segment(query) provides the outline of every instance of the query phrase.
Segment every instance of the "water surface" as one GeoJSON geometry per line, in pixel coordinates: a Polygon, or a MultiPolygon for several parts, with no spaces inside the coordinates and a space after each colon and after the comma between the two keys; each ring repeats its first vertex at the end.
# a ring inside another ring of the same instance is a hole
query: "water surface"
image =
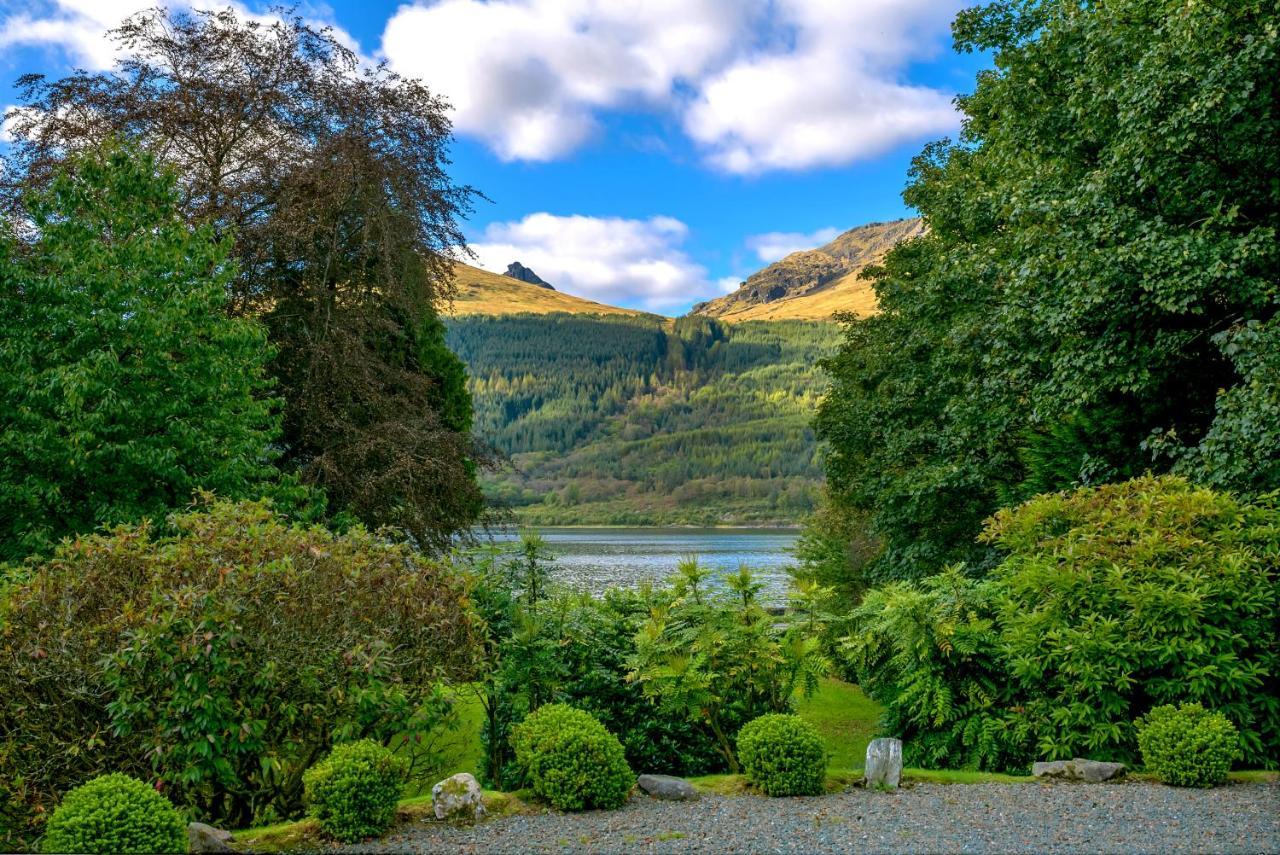
{"type": "MultiPolygon", "coordinates": [[[[740,565],[749,566],[766,586],[761,596],[766,602],[779,603],[784,600],[789,579],[786,567],[795,563],[792,551],[799,533],[794,530],[726,528],[623,528],[545,527],[537,529],[554,558],[554,579],[568,585],[597,593],[614,586],[635,587],[645,581],[660,583],[675,572],[678,562],[685,556],[695,555],[701,564],[721,574],[736,571],[740,565]]],[[[494,535],[495,541],[508,544],[518,540],[518,534],[511,529],[494,535]]]]}

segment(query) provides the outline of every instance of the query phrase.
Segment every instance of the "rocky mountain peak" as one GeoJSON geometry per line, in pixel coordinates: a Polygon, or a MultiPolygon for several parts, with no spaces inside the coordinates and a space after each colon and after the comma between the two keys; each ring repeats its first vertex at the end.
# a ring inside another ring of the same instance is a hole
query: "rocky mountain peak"
{"type": "Polygon", "coordinates": [[[541,278],[531,269],[525,266],[518,261],[513,261],[505,271],[505,275],[523,282],[551,290],[556,290],[552,285],[541,278]]]}

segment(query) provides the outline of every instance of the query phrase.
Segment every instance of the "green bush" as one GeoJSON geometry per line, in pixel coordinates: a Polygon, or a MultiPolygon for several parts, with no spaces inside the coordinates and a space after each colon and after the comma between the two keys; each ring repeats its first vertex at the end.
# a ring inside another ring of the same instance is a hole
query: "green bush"
{"type": "Polygon", "coordinates": [[[885,708],[880,731],[902,737],[906,765],[927,768],[1024,769],[1034,758],[1032,737],[1016,685],[1010,680],[995,612],[1000,589],[993,583],[976,580],[954,567],[918,583],[896,582],[871,590],[848,622],[851,632],[842,645],[855,679],[866,693],[885,708]]]}
{"type": "Polygon", "coordinates": [[[769,714],[754,719],[742,728],[737,738],[738,754],[745,773],[753,783],[769,796],[821,795],[824,789],[827,755],[821,737],[813,726],[797,716],[788,714],[769,714]]]}
{"type": "Polygon", "coordinates": [[[1196,486],[1179,477],[1147,477],[1116,484],[1039,496],[988,521],[984,537],[1008,555],[991,577],[999,592],[998,615],[1003,656],[1023,698],[1039,756],[1050,759],[1084,756],[1134,763],[1138,756],[1132,721],[1153,705],[1195,701],[1225,714],[1240,727],[1245,761],[1251,766],[1274,766],[1280,756],[1280,645],[1275,630],[1280,617],[1280,509],[1275,496],[1249,503],[1231,495],[1196,486]]]}
{"type": "Polygon", "coordinates": [[[887,708],[886,729],[904,737],[909,765],[1024,771],[1031,760],[1086,756],[1135,764],[1139,751],[1133,719],[1151,706],[1186,701],[1221,711],[1239,728],[1244,762],[1273,769],[1280,754],[1280,644],[1273,629],[1280,618],[1280,510],[1274,496],[1248,502],[1171,477],[1149,478],[1040,496],[990,519],[984,537],[1006,554],[987,580],[974,580],[957,569],[916,584],[900,583],[873,590],[854,614],[845,647],[863,690],[887,708]]]}
{"type": "Polygon", "coordinates": [[[429,731],[446,709],[439,684],[474,679],[475,630],[460,575],[412,550],[356,528],[341,537],[323,529],[285,525],[261,503],[214,503],[170,519],[171,534],[161,537],[148,526],[126,527],[66,544],[9,589],[0,616],[0,826],[30,838],[60,792],[109,770],[160,780],[176,806],[190,807],[211,822],[238,828],[302,814],[302,773],[334,744],[368,738],[386,743],[400,733],[429,731]]]}
{"type": "Polygon", "coordinates": [[[563,704],[553,704],[539,708],[513,729],[512,739],[517,761],[535,792],[560,810],[608,809],[622,806],[635,783],[635,777],[626,761],[622,744],[590,714],[563,704]]]}
{"type": "Polygon", "coordinates": [[[1178,706],[1168,705],[1157,707],[1135,722],[1144,766],[1164,783],[1180,786],[1211,787],[1223,782],[1233,762],[1241,756],[1239,734],[1230,720],[1219,712],[1207,710],[1197,702],[1178,706]]]}
{"type": "Polygon", "coordinates": [[[116,773],[98,777],[68,792],[48,822],[41,845],[42,851],[54,853],[185,853],[187,849],[186,824],[174,806],[152,786],[123,774],[116,773]]]}
{"type": "Polygon", "coordinates": [[[308,814],[317,820],[326,835],[341,842],[351,843],[383,834],[391,827],[407,773],[407,761],[371,739],[336,745],[329,756],[306,771],[303,777],[308,814]]]}
{"type": "Polygon", "coordinates": [[[662,714],[686,718],[712,736],[730,771],[740,771],[733,737],[744,724],[763,714],[791,712],[796,694],[812,695],[831,666],[822,650],[820,622],[798,612],[782,617],[771,614],[759,601],[758,594],[764,586],[745,568],[714,580],[712,571],[689,559],[681,562],[670,586],[655,596],[649,619],[638,631],[631,678],[641,686],[646,696],[657,701],[662,714]]]}

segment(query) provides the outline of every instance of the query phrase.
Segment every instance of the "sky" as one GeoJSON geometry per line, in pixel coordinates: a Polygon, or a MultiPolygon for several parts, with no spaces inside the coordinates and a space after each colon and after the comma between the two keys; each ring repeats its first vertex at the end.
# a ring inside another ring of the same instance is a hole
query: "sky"
{"type": "MultiPolygon", "coordinates": [[[[927,142],[957,132],[956,94],[970,91],[987,57],[952,52],[949,26],[961,0],[352,0],[297,6],[304,18],[327,26],[370,63],[383,61],[403,76],[419,78],[453,104],[452,176],[485,194],[463,226],[478,265],[499,273],[518,259],[560,290],[599,301],[673,315],[736,287],[747,275],[794,250],[812,248],[857,225],[912,215],[900,198],[910,160],[927,142]]],[[[106,32],[133,12],[156,5],[157,0],[0,0],[0,108],[19,102],[13,83],[22,73],[62,74],[109,69],[117,54],[106,32]]],[[[237,0],[231,5],[244,14],[269,16],[272,2],[237,0]]],[[[226,6],[228,0],[161,0],[173,8],[226,6]]]]}

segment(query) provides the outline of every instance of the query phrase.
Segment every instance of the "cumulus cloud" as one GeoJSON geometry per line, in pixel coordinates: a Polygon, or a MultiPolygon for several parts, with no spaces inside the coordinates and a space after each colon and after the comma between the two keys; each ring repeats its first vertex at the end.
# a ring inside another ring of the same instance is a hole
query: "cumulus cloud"
{"type": "Polygon", "coordinates": [[[792,24],[795,39],[783,50],[746,56],[706,79],[683,117],[686,132],[703,146],[711,163],[728,172],[743,173],[837,165],[877,155],[898,143],[947,131],[958,123],[950,93],[900,81],[905,65],[935,50],[956,5],[944,0],[778,0],[778,20],[792,24]]]}
{"type": "Polygon", "coordinates": [[[825,227],[811,233],[789,232],[772,232],[750,236],[744,241],[763,263],[771,263],[797,251],[813,249],[828,243],[841,233],[836,227],[825,227]]]}
{"type": "Polygon", "coordinates": [[[482,268],[501,274],[511,262],[519,260],[561,291],[605,303],[629,305],[655,311],[674,309],[720,293],[724,286],[708,279],[707,270],[695,262],[680,248],[688,235],[688,226],[676,219],[660,215],[647,219],[606,218],[576,215],[565,217],[542,212],[531,214],[518,221],[490,224],[471,246],[482,268]]]}
{"type": "MultiPolygon", "coordinates": [[[[24,46],[52,47],[64,51],[73,64],[90,71],[100,71],[111,68],[119,54],[116,43],[107,36],[108,31],[117,27],[130,15],[162,5],[167,9],[182,10],[234,8],[241,16],[261,21],[278,20],[278,15],[253,13],[240,3],[226,0],[170,0],[162,4],[155,0],[42,0],[26,10],[0,17],[0,49],[24,46]]],[[[334,26],[334,38],[358,53],[358,44],[343,30],[334,26]]],[[[308,19],[318,26],[333,26],[320,19],[308,19]]]]}
{"type": "MultiPolygon", "coordinates": [[[[566,157],[600,133],[604,116],[615,111],[643,111],[671,118],[714,169],[741,174],[840,165],[876,155],[897,144],[949,132],[958,123],[949,92],[909,82],[909,67],[940,52],[952,13],[971,0],[603,0],[416,0],[400,7],[385,24],[380,53],[397,72],[419,78],[453,102],[456,130],[482,140],[504,160],[543,161],[566,157]]],[[[32,0],[34,4],[0,18],[0,48],[24,45],[56,46],[90,70],[106,69],[114,59],[114,47],[103,35],[129,14],[154,5],[155,0],[32,0]]],[[[170,0],[178,8],[224,7],[228,0],[170,0]]],[[[355,41],[339,29],[337,38],[352,47],[355,41]]]]}
{"type": "Polygon", "coordinates": [[[393,70],[420,78],[449,98],[455,108],[454,125],[461,132],[484,139],[500,157],[509,160],[547,160],[561,157],[578,147],[597,130],[597,111],[634,104],[656,106],[669,103],[677,82],[699,78],[728,56],[735,42],[747,35],[745,13],[760,0],[648,0],[638,3],[591,0],[442,0],[401,7],[386,25],[381,48],[393,70]]]}
{"type": "Polygon", "coordinates": [[[730,173],[747,173],[840,164],[875,155],[898,143],[948,131],[958,122],[949,93],[903,81],[908,64],[938,52],[953,13],[965,0],[656,0],[624,3],[589,0],[421,0],[396,12],[384,30],[382,50],[394,70],[423,79],[454,102],[456,129],[484,140],[502,159],[539,161],[565,157],[599,130],[599,116],[612,109],[643,109],[674,114],[711,165],[730,173]]]}

